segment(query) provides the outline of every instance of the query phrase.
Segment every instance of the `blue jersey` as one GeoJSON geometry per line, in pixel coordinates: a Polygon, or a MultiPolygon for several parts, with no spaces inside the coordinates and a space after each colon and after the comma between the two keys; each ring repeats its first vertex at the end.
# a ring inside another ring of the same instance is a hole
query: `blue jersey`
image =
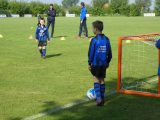
{"type": "Polygon", "coordinates": [[[44,42],[51,39],[49,37],[49,32],[47,27],[45,26],[41,27],[43,26],[38,26],[36,32],[36,39],[39,41],[43,42],[44,40],[44,42]]]}
{"type": "Polygon", "coordinates": [[[82,7],[81,10],[80,15],[80,19],[81,21],[86,20],[87,9],[84,7],[82,7]]]}
{"type": "Polygon", "coordinates": [[[112,58],[112,52],[110,42],[108,38],[107,36],[106,38],[106,36],[102,34],[98,34],[97,36],[92,39],[90,45],[88,55],[88,64],[94,66],[108,66],[112,58]]]}

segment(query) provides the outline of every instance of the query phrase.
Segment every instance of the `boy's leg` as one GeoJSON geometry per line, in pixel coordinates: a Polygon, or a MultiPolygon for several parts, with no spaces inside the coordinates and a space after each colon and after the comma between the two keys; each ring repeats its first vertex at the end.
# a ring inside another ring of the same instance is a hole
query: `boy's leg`
{"type": "Polygon", "coordinates": [[[94,87],[96,96],[96,100],[98,107],[100,105],[102,101],[101,94],[101,84],[98,78],[94,77],[94,87]]]}
{"type": "Polygon", "coordinates": [[[86,37],[88,37],[88,31],[86,21],[85,19],[84,24],[85,36],[86,37]]]}
{"type": "Polygon", "coordinates": [[[100,90],[101,88],[101,92],[102,104],[104,105],[105,94],[105,90],[106,90],[104,78],[106,77],[106,68],[108,67],[104,66],[102,68],[101,66],[100,75],[99,73],[101,80],[100,78],[101,83],[101,87],[100,90]]]}
{"type": "Polygon", "coordinates": [[[106,89],[104,79],[101,79],[101,83],[100,87],[101,91],[101,96],[103,104],[104,104],[105,95],[105,91],[106,89]]]}
{"type": "Polygon", "coordinates": [[[37,47],[39,48],[39,51],[42,57],[42,47],[41,46],[37,47]]]}
{"type": "Polygon", "coordinates": [[[42,57],[45,58],[46,54],[46,46],[43,46],[42,49],[42,57]]]}
{"type": "Polygon", "coordinates": [[[79,37],[81,37],[83,25],[83,23],[80,23],[79,33],[79,37]]]}

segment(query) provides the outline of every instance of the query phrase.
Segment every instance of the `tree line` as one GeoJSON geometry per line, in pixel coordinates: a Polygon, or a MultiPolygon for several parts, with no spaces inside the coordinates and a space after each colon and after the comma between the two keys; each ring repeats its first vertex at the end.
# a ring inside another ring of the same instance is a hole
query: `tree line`
{"type": "MultiPolygon", "coordinates": [[[[144,14],[142,13],[155,12],[157,16],[160,16],[160,0],[155,0],[154,10],[151,9],[150,10],[152,1],[150,0],[135,0],[135,3],[130,4],[129,1],[130,0],[92,0],[91,3],[91,5],[86,5],[89,14],[90,14],[94,16],[119,16],[117,15],[126,16],[140,16],[144,14]]],[[[13,14],[18,14],[21,16],[23,16],[25,14],[32,14],[33,16],[37,16],[37,14],[46,14],[48,7],[49,9],[49,4],[45,4],[40,2],[25,2],[19,1],[13,0],[15,1],[5,0],[0,0],[0,14],[5,14],[9,16],[11,12],[13,14]]],[[[80,0],[63,0],[62,3],[62,5],[54,4],[54,8],[55,8],[57,12],[57,16],[65,16],[66,11],[70,12],[68,13],[79,15],[80,13],[80,6],[78,5],[79,1],[80,0]]]]}

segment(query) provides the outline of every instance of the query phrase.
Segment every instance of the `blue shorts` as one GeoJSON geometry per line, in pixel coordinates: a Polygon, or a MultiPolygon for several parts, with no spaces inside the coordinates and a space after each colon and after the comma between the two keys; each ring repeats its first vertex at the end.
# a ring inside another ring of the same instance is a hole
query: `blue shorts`
{"type": "Polygon", "coordinates": [[[47,41],[39,41],[38,46],[38,47],[47,46],[47,41]]]}

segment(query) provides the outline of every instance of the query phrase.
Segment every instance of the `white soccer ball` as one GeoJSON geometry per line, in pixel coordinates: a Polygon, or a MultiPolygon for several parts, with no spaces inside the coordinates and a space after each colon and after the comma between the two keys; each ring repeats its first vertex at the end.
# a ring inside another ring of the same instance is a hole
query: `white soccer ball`
{"type": "Polygon", "coordinates": [[[96,98],[95,90],[96,89],[92,88],[88,90],[87,93],[87,97],[91,100],[95,100],[96,98]]]}

